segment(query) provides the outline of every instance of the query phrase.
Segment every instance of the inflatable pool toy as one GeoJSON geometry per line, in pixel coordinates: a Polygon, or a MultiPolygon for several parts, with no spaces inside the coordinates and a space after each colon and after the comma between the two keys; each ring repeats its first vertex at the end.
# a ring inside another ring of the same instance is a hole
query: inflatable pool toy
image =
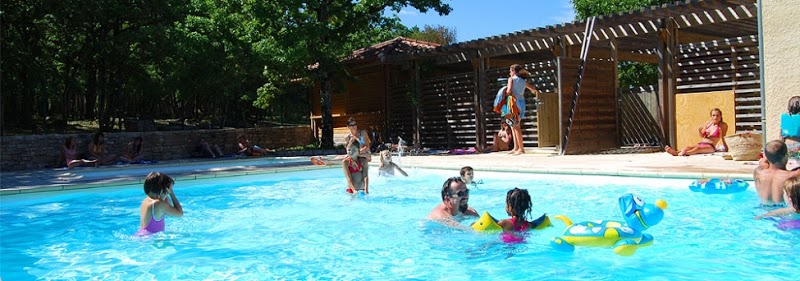
{"type": "MultiPolygon", "coordinates": [[[[474,230],[479,232],[494,233],[503,231],[503,228],[498,224],[498,220],[489,214],[486,210],[479,219],[474,223],[471,226],[474,230]]],[[[549,226],[553,226],[548,216],[545,214],[532,222],[538,222],[537,226],[532,229],[536,230],[541,230],[549,226]]]]}
{"type": "Polygon", "coordinates": [[[619,198],[620,208],[626,223],[608,220],[574,223],[564,215],[553,216],[557,219],[562,220],[567,226],[562,237],[553,237],[551,244],[557,250],[568,252],[574,251],[575,246],[614,247],[614,252],[620,255],[627,256],[633,255],[638,247],[649,246],[653,241],[653,236],[641,232],[659,223],[662,219],[664,214],[663,210],[667,208],[667,204],[663,199],[656,200],[655,204],[647,204],[637,196],[628,194],[619,198]]]}
{"type": "Polygon", "coordinates": [[[781,121],[780,125],[781,131],[781,137],[800,137],[800,114],[791,115],[787,113],[781,113],[781,121]]]}
{"type": "Polygon", "coordinates": [[[777,223],[776,226],[778,229],[786,231],[791,230],[800,230],[800,220],[785,220],[777,223]]]}
{"type": "Polygon", "coordinates": [[[689,185],[690,190],[696,192],[701,192],[707,194],[726,194],[740,192],[745,190],[750,186],[746,181],[738,179],[700,179],[695,181],[689,185]]]}

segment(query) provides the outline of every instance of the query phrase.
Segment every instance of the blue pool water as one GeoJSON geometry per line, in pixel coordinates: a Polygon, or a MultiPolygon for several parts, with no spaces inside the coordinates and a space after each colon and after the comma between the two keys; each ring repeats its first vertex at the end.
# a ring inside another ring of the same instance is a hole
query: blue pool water
{"type": "Polygon", "coordinates": [[[46,279],[51,280],[265,280],[269,279],[340,280],[559,280],[796,280],[800,233],[777,230],[771,222],[751,219],[761,212],[752,187],[745,192],[727,195],[710,195],[688,191],[689,180],[476,172],[476,177],[485,183],[471,188],[470,205],[480,212],[488,211],[498,218],[505,218],[504,201],[506,191],[514,187],[527,188],[534,198],[534,213],[566,214],[574,221],[603,219],[622,220],[616,199],[627,193],[635,193],[649,203],[661,197],[669,204],[663,221],[646,231],[656,237],[653,246],[639,249],[633,257],[618,256],[609,248],[576,248],[574,253],[557,252],[549,244],[550,239],[564,232],[564,224],[554,220],[555,227],[532,233],[525,244],[506,245],[495,235],[479,234],[451,229],[423,220],[440,199],[438,194],[445,177],[457,175],[457,171],[409,169],[410,178],[380,178],[371,173],[371,195],[354,199],[345,194],[341,168],[320,170],[176,182],[175,191],[185,210],[184,218],[167,218],[166,231],[144,240],[130,237],[138,229],[138,206],[144,196],[141,185],[35,195],[3,196],[0,211],[0,277],[4,280],[46,279]]]}

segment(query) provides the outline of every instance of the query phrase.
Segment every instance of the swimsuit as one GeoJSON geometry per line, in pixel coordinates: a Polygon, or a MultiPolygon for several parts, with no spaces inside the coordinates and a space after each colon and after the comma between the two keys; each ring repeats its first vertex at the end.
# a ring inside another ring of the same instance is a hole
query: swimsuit
{"type": "Polygon", "coordinates": [[[501,235],[501,240],[506,243],[520,243],[525,242],[525,237],[518,232],[525,232],[528,228],[528,223],[523,220],[521,224],[518,227],[515,217],[511,217],[510,219],[514,227],[514,232],[503,232],[501,235]]]}
{"type": "Polygon", "coordinates": [[[146,235],[164,231],[165,225],[164,214],[159,221],[155,218],[154,211],[155,206],[151,206],[151,219],[149,223],[143,228],[136,232],[136,235],[146,235]]]}
{"type": "MultiPolygon", "coordinates": [[[[357,168],[355,168],[351,165],[353,161],[352,158],[350,160],[349,158],[348,169],[351,172],[349,173],[361,172],[363,167],[360,162],[356,161],[357,165],[357,168]]],[[[347,193],[354,193],[354,191],[348,187],[346,190],[347,193]]]]}
{"type": "Polygon", "coordinates": [[[518,76],[514,76],[512,79],[513,83],[512,88],[512,92],[516,99],[516,104],[519,110],[519,114],[518,118],[521,120],[525,115],[526,107],[526,103],[524,93],[526,86],[526,80],[518,76]]]}
{"type": "Polygon", "coordinates": [[[64,153],[67,166],[69,166],[70,162],[77,159],[77,151],[74,149],[65,149],[64,153]]]}
{"type": "MultiPolygon", "coordinates": [[[[704,133],[706,134],[704,138],[708,139],[713,138],[719,138],[720,136],[720,129],[719,125],[716,125],[716,129],[711,133],[709,134],[707,129],[716,124],[710,123],[705,127],[704,133]]],[[[699,147],[714,147],[713,143],[701,142],[700,142],[696,145],[699,147]]]]}

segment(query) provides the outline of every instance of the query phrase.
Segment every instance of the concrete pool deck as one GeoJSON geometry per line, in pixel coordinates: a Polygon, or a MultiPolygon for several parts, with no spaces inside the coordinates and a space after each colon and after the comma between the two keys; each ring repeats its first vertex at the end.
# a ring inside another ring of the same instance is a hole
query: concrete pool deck
{"type": "MultiPolygon", "coordinates": [[[[398,159],[395,155],[394,160],[406,169],[417,168],[428,168],[457,170],[464,166],[472,166],[477,172],[484,171],[590,175],[631,176],[674,178],[735,178],[752,180],[752,173],[756,166],[756,161],[730,161],[716,155],[681,157],[672,156],[666,153],[612,154],[561,156],[539,153],[513,156],[503,152],[485,154],[404,156],[398,159]]],[[[334,164],[327,166],[313,166],[307,156],[275,158],[268,157],[248,158],[199,159],[168,161],[145,165],[107,166],[98,168],[52,169],[0,172],[0,195],[79,189],[141,183],[148,172],[159,171],[169,174],[177,180],[186,180],[271,173],[286,171],[299,171],[340,167],[334,164]]],[[[370,164],[374,167],[380,164],[376,153],[370,164]]]]}

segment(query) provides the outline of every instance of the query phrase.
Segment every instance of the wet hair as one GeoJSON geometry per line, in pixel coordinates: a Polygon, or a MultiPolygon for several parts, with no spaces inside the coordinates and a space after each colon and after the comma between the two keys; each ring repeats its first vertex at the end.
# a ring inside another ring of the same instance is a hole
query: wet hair
{"type": "Polygon", "coordinates": [[[786,167],[785,166],[788,159],[788,150],[786,144],[781,140],[774,140],[767,143],[765,147],[764,154],[770,164],[777,164],[780,166],[786,167]]]}
{"type": "Polygon", "coordinates": [[[442,201],[445,201],[447,197],[452,195],[453,193],[450,187],[453,182],[458,183],[464,183],[464,181],[459,177],[452,177],[447,179],[444,183],[442,187],[441,194],[442,201]]]}
{"type": "Polygon", "coordinates": [[[721,110],[718,108],[713,108],[709,113],[710,115],[714,113],[712,112],[716,112],[715,111],[719,113],[720,117],[720,122],[723,122],[723,119],[721,110]]]}
{"type": "Polygon", "coordinates": [[[460,175],[463,177],[467,172],[474,171],[472,167],[470,166],[465,166],[463,167],[462,167],[460,171],[460,175]]]}
{"type": "Polygon", "coordinates": [[[786,193],[794,208],[795,208],[795,212],[800,213],[800,176],[796,176],[785,180],[783,189],[786,193]]]}
{"type": "Polygon", "coordinates": [[[155,194],[161,194],[165,193],[167,188],[174,184],[174,180],[167,175],[159,172],[150,172],[147,176],[144,182],[144,191],[146,195],[155,194]]]}
{"type": "Polygon", "coordinates": [[[531,197],[526,189],[520,189],[515,187],[514,189],[508,191],[506,197],[506,205],[510,208],[512,212],[512,216],[525,220],[530,214],[532,206],[531,197]]]}
{"type": "Polygon", "coordinates": [[[97,145],[102,144],[100,141],[100,137],[104,137],[104,133],[100,132],[96,132],[93,138],[93,143],[97,145]]]}
{"type": "Polygon", "coordinates": [[[799,114],[800,114],[800,96],[794,96],[788,100],[787,112],[792,115],[799,114]]]}
{"type": "Polygon", "coordinates": [[[529,79],[531,75],[530,74],[522,65],[516,64],[514,64],[509,67],[514,70],[514,71],[517,75],[518,76],[525,79],[529,79]]]}

